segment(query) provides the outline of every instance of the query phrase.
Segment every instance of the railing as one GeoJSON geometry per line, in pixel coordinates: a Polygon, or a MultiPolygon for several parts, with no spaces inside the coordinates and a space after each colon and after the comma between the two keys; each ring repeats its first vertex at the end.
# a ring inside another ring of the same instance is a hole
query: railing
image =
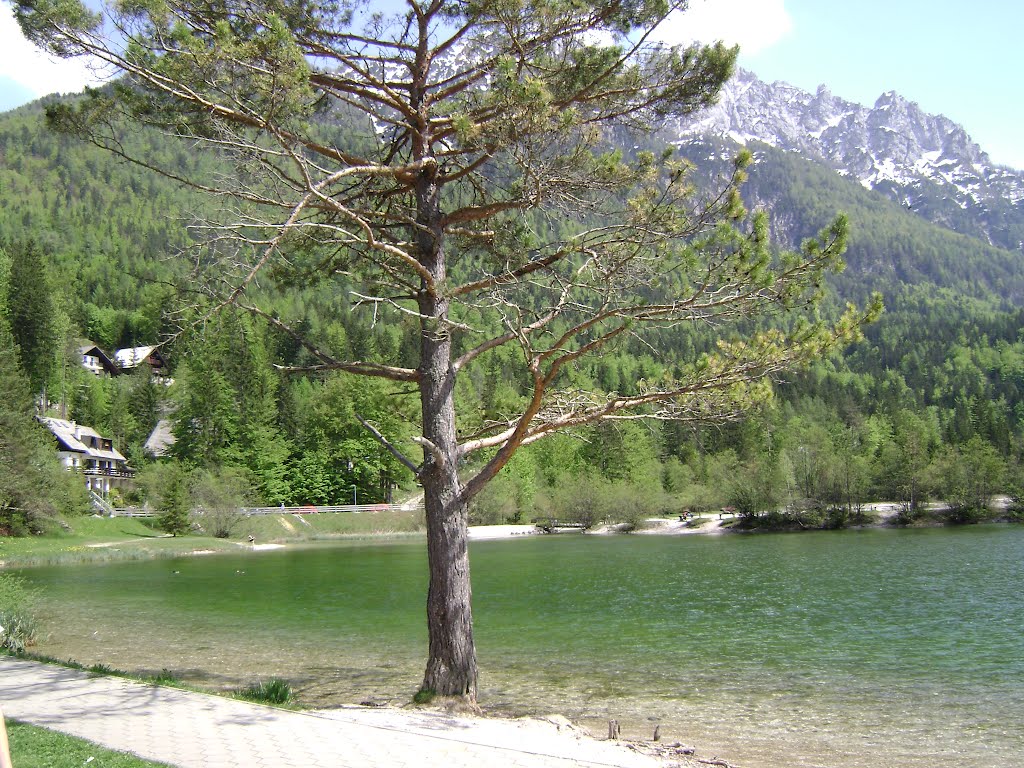
{"type": "MultiPolygon", "coordinates": [[[[412,511],[422,508],[422,501],[412,505],[408,504],[375,504],[331,506],[325,505],[309,505],[289,507],[258,507],[240,508],[240,514],[247,516],[270,515],[280,514],[285,515],[301,515],[325,513],[373,513],[391,511],[412,511]]],[[[159,516],[159,512],[142,508],[124,508],[116,509],[107,505],[110,509],[106,513],[112,517],[130,517],[143,518],[159,516]]]]}
{"type": "Polygon", "coordinates": [[[260,515],[285,514],[301,515],[310,514],[349,512],[353,513],[395,511],[407,511],[417,508],[402,504],[365,504],[361,505],[342,505],[338,506],[318,505],[309,505],[289,507],[282,506],[274,507],[258,507],[242,508],[241,513],[247,516],[260,515]]]}
{"type": "Polygon", "coordinates": [[[105,499],[94,491],[89,490],[90,501],[95,508],[102,513],[108,516],[115,516],[116,512],[115,508],[105,499]]]}
{"type": "Polygon", "coordinates": [[[142,508],[114,508],[109,516],[114,517],[141,518],[151,518],[159,516],[159,512],[153,510],[142,508]]]}
{"type": "Polygon", "coordinates": [[[107,469],[97,468],[79,467],[75,470],[84,475],[93,476],[131,478],[135,476],[135,471],[132,469],[107,469]]]}

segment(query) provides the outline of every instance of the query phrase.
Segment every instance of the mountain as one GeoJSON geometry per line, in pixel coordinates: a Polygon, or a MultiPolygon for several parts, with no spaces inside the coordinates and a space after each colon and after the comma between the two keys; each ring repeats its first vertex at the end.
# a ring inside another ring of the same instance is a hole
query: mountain
{"type": "Polygon", "coordinates": [[[723,90],[718,104],[702,113],[696,120],[678,121],[665,129],[669,139],[677,143],[696,137],[714,136],[743,144],[757,142],[815,160],[906,207],[927,220],[1003,248],[1024,252],[1024,172],[995,165],[960,125],[943,116],[926,114],[918,105],[891,91],[882,94],[871,108],[835,96],[823,85],[813,94],[782,82],[766,83],[750,72],[741,69],[723,90]]]}

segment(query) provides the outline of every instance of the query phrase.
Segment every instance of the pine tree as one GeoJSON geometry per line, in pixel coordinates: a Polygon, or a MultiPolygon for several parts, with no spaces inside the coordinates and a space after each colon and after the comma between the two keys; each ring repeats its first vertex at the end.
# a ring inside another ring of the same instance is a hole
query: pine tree
{"type": "Polygon", "coordinates": [[[54,443],[46,431],[34,418],[34,405],[28,378],[21,369],[15,343],[6,319],[0,311],[0,396],[0,535],[14,535],[41,531],[45,524],[56,515],[61,505],[60,494],[67,481],[59,467],[54,443]]]}
{"type": "Polygon", "coordinates": [[[46,265],[41,251],[34,241],[13,244],[8,250],[10,258],[10,271],[7,295],[7,315],[10,329],[17,347],[22,369],[27,373],[32,393],[44,393],[56,370],[56,361],[61,350],[56,329],[56,314],[52,292],[48,283],[46,265]]]}
{"type": "Polygon", "coordinates": [[[668,14],[686,9],[683,0],[568,2],[561,0],[406,0],[401,12],[365,15],[357,2],[112,3],[100,13],[77,1],[14,3],[26,36],[62,56],[96,52],[127,74],[114,96],[101,92],[77,105],[51,108],[50,123],[124,154],[117,114],[127,114],[229,154],[238,163],[235,180],[184,179],[234,202],[236,216],[212,224],[218,237],[196,264],[212,267],[206,287],[217,306],[242,306],[287,333],[292,325],[266,308],[259,295],[269,280],[282,289],[334,279],[374,316],[412,316],[418,324],[418,359],[412,368],[360,356],[346,359],[305,339],[320,368],[390,380],[419,394],[422,461],[408,458],[381,432],[379,438],[416,475],[424,490],[430,582],[427,599],[429,653],[422,689],[474,699],[477,685],[467,538],[468,505],[521,447],[568,428],[621,418],[700,420],[733,418],[771,391],[756,382],[857,336],[863,315],[852,309],[831,328],[814,322],[791,323],[791,333],[721,333],[717,352],[676,365],[677,375],[648,380],[632,395],[614,396],[574,386],[570,371],[587,358],[669,326],[712,324],[813,305],[824,272],[841,266],[846,221],[838,220],[799,253],[775,254],[763,215],[746,223],[738,189],[751,157],[740,156],[720,195],[694,199],[684,165],[669,154],[609,152],[607,141],[617,131],[642,131],[710,104],[733,69],[736,52],[722,46],[671,48],[653,43],[652,31],[668,14]],[[459,436],[455,386],[462,371],[504,347],[514,347],[526,390],[519,411],[459,436]],[[332,116],[353,114],[373,132],[330,132],[332,116]],[[544,216],[562,224],[546,233],[535,225],[544,216]]]}
{"type": "Polygon", "coordinates": [[[187,534],[191,529],[190,513],[189,474],[176,463],[162,463],[151,466],[142,480],[148,488],[148,495],[155,499],[161,512],[156,521],[160,529],[174,536],[187,534]]]}

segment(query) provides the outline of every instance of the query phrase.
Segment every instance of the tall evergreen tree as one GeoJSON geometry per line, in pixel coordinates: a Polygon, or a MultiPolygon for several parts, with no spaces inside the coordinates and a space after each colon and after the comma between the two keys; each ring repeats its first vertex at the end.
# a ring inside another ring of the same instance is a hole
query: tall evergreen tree
{"type": "Polygon", "coordinates": [[[54,441],[35,418],[33,399],[28,378],[21,369],[15,342],[5,317],[0,311],[0,396],[0,536],[39,532],[66,505],[67,499],[62,497],[69,489],[69,480],[59,468],[54,441]]]}
{"type": "Polygon", "coordinates": [[[9,247],[10,269],[7,297],[7,311],[10,331],[17,346],[22,369],[26,372],[33,394],[44,393],[56,370],[56,363],[62,352],[57,333],[54,299],[47,277],[47,267],[40,248],[33,240],[13,244],[9,247]]]}

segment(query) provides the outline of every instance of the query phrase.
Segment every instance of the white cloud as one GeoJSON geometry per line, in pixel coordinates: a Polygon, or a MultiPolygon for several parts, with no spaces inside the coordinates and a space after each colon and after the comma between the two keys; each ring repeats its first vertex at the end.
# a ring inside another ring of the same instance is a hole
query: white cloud
{"type": "Polygon", "coordinates": [[[753,55],[781,40],[793,28],[792,20],[784,5],[784,0],[692,0],[687,12],[673,14],[657,30],[658,39],[673,44],[683,44],[695,41],[707,43],[721,40],[730,45],[738,44],[745,55],[753,55]]]}
{"type": "Polygon", "coordinates": [[[0,8],[0,81],[11,81],[37,98],[55,92],[67,93],[80,91],[87,85],[98,85],[103,79],[98,72],[93,70],[83,58],[60,59],[37,48],[25,39],[14,17],[12,8],[4,4],[0,8]]]}

